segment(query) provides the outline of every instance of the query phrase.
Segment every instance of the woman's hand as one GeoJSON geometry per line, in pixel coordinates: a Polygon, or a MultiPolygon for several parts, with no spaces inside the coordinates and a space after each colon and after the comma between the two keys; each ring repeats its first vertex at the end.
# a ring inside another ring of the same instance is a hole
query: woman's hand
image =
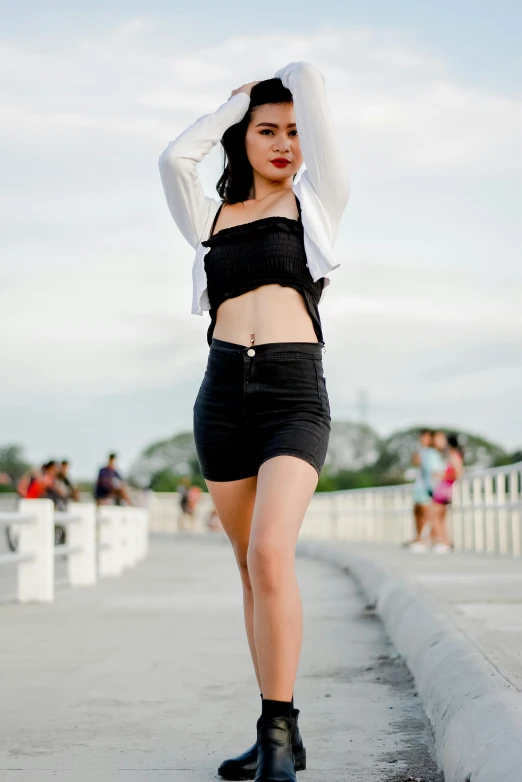
{"type": "Polygon", "coordinates": [[[235,95],[240,92],[244,92],[246,94],[250,97],[252,87],[259,83],[259,80],[244,84],[240,87],[236,89],[231,92],[231,97],[235,95]]]}

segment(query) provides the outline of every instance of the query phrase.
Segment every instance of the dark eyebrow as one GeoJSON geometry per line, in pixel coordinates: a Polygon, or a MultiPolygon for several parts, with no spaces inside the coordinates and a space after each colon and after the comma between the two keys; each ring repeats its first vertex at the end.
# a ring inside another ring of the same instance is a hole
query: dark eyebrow
{"type": "MultiPolygon", "coordinates": [[[[262,122],[255,126],[257,127],[264,126],[277,128],[279,127],[276,123],[262,122]]],[[[290,123],[286,126],[289,128],[292,127],[296,127],[296,123],[290,123]]]]}

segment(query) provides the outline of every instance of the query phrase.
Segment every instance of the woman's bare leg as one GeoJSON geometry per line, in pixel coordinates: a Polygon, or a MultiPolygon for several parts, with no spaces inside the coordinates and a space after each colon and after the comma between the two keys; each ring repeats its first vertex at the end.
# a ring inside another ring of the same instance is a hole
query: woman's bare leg
{"type": "Polygon", "coordinates": [[[446,522],[447,506],[439,503],[433,503],[430,509],[430,513],[433,533],[433,542],[447,545],[451,545],[447,528],[446,522]]]}
{"type": "Polygon", "coordinates": [[[223,482],[206,481],[219,518],[224,529],[232,544],[242,581],[244,616],[247,637],[254,668],[260,692],[262,692],[259,668],[254,637],[254,599],[247,566],[247,556],[254,505],[256,494],[257,476],[240,480],[223,482]]]}
{"type": "Polygon", "coordinates": [[[285,455],[272,458],[262,464],[258,473],[257,488],[247,559],[248,568],[254,599],[254,636],[263,698],[289,702],[292,698],[302,642],[302,606],[295,570],[295,551],[298,534],[307,508],[318,482],[317,472],[310,464],[296,457],[285,455]]]}
{"type": "Polygon", "coordinates": [[[426,505],[420,504],[415,504],[414,511],[416,530],[417,535],[415,540],[420,541],[422,538],[422,532],[424,527],[426,523],[426,505]]]}

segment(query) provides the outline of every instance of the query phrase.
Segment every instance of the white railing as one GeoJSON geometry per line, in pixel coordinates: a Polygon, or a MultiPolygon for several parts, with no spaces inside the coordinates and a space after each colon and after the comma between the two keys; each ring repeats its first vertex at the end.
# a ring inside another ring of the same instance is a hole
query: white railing
{"type": "Polygon", "coordinates": [[[0,565],[17,565],[17,599],[21,602],[53,602],[55,589],[55,559],[66,557],[68,581],[71,586],[87,586],[96,584],[98,576],[120,575],[124,568],[131,567],[146,556],[148,549],[148,512],[145,508],[131,507],[103,506],[97,510],[93,503],[71,503],[67,512],[56,512],[51,500],[21,500],[17,512],[0,512],[0,526],[14,525],[18,531],[18,551],[0,556],[0,565]],[[55,545],[55,524],[67,528],[67,544],[55,545]]]}
{"type": "MultiPolygon", "coordinates": [[[[150,532],[175,533],[181,530],[182,514],[180,504],[180,494],[176,492],[152,492],[147,503],[150,517],[150,532]]],[[[195,508],[191,531],[197,534],[206,533],[206,521],[213,505],[209,493],[203,492],[195,508]]]]}
{"type": "MultiPolygon", "coordinates": [[[[452,506],[448,513],[448,523],[456,550],[522,556],[522,462],[508,466],[467,473],[454,487],[452,506]]],[[[315,494],[308,508],[301,532],[302,537],[399,544],[414,537],[412,484],[351,490],[315,494]]]]}

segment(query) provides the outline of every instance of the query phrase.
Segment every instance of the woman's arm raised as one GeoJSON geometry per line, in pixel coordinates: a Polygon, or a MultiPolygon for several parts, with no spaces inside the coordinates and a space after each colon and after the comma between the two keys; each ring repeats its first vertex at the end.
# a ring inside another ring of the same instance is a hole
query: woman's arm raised
{"type": "Polygon", "coordinates": [[[195,248],[202,239],[202,234],[215,199],[205,196],[196,166],[221,139],[227,129],[243,119],[249,107],[250,95],[240,90],[234,94],[213,113],[204,115],[184,131],[174,140],[170,142],[159,158],[159,168],[168,208],[178,227],[191,246],[195,248]]]}
{"type": "Polygon", "coordinates": [[[292,62],[275,72],[275,77],[280,78],[284,86],[292,92],[297,129],[306,170],[302,175],[308,177],[329,218],[332,228],[332,238],[336,235],[340,220],[349,197],[349,184],[346,172],[339,138],[326,97],[325,81],[321,72],[309,62],[292,62]]]}

